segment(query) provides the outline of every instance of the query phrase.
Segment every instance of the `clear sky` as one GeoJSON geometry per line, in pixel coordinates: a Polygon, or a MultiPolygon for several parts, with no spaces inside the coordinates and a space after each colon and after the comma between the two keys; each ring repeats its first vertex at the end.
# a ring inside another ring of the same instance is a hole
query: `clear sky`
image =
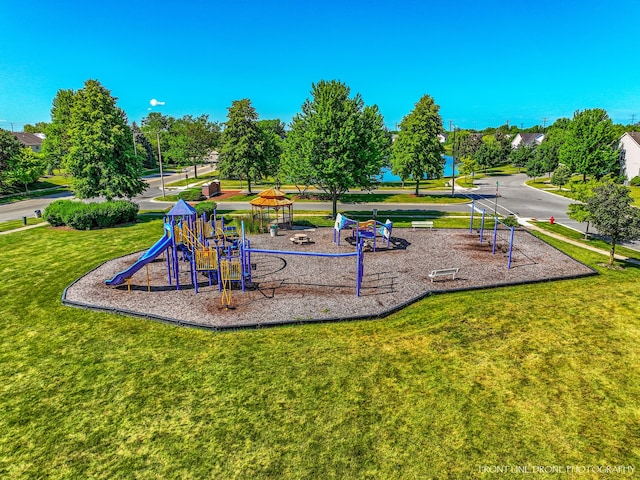
{"type": "Polygon", "coordinates": [[[362,0],[286,1],[252,0],[114,1],[36,0],[27,3],[0,0],[0,128],[21,130],[23,124],[49,120],[52,101],[59,89],[81,89],[86,79],[97,79],[112,93],[131,121],[139,121],[148,114],[152,97],[167,103],[153,109],[174,117],[208,114],[211,120],[223,122],[232,100],[249,98],[262,119],[279,118],[288,123],[308,96],[313,81],[339,79],[361,95],[366,104],[377,104],[391,130],[425,93],[434,97],[447,129],[450,121],[462,128],[481,128],[508,123],[526,127],[572,116],[575,109],[605,108],[616,124],[640,120],[640,64],[633,55],[640,19],[638,0],[476,1],[362,0]]]}

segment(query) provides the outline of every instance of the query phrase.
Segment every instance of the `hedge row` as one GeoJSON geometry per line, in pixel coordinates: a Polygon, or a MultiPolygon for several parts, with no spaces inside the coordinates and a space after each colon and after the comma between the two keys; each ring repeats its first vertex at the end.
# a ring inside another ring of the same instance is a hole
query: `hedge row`
{"type": "Polygon", "coordinates": [[[49,205],[45,210],[43,214],[44,219],[54,226],[61,226],[66,225],[78,230],[85,230],[110,227],[121,224],[135,222],[139,208],[138,205],[132,202],[123,200],[98,203],[84,203],[76,201],[66,200],[57,200],[49,205]]]}
{"type": "Polygon", "coordinates": [[[192,201],[200,201],[205,199],[205,197],[202,193],[201,188],[191,188],[183,191],[178,194],[178,198],[187,201],[187,202],[192,201]]]}

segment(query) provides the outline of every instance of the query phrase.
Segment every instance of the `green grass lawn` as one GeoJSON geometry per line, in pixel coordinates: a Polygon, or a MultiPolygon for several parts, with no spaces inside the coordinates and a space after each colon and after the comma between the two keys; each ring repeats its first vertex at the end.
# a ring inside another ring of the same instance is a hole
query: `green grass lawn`
{"type": "Polygon", "coordinates": [[[601,271],[599,276],[584,279],[432,296],[384,320],[311,325],[216,333],[167,325],[135,318],[63,307],[59,299],[65,286],[105,260],[151,246],[162,229],[160,220],[147,220],[132,226],[91,232],[42,228],[1,236],[0,325],[0,477],[12,478],[477,478],[480,465],[640,465],[640,301],[637,297],[640,269],[608,270],[598,266],[604,257],[551,240],[552,244],[601,271]]]}
{"type": "MultiPolygon", "coordinates": [[[[590,235],[588,239],[585,239],[584,232],[580,232],[570,228],[561,225],[555,224],[552,225],[547,222],[534,222],[536,226],[549,231],[594,247],[599,248],[605,251],[609,251],[611,247],[610,243],[590,235]]],[[[616,245],[615,253],[621,255],[632,258],[640,259],[640,252],[623,246],[624,245],[616,245]]]]}
{"type": "MultiPolygon", "coordinates": [[[[24,222],[20,219],[21,220],[13,220],[2,222],[0,222],[0,232],[8,231],[20,228],[25,226],[24,222]]],[[[26,219],[27,221],[26,226],[30,226],[42,223],[45,221],[42,218],[28,217],[26,219]]]]}

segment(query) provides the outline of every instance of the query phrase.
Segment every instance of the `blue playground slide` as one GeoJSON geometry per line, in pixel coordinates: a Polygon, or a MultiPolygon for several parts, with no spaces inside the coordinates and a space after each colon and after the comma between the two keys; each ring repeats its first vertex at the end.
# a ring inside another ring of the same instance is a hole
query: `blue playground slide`
{"type": "Polygon", "coordinates": [[[165,225],[166,234],[160,239],[133,264],[125,270],[116,274],[112,279],[104,281],[108,285],[121,285],[126,279],[131,277],[136,272],[159,256],[164,251],[171,245],[170,226],[165,225]]]}

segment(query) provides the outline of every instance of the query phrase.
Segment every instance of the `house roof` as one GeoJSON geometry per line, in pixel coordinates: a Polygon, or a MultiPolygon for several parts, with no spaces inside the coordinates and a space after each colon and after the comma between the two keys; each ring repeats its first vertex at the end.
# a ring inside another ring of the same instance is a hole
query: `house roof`
{"type": "Polygon", "coordinates": [[[537,141],[539,137],[544,136],[544,134],[540,133],[521,133],[518,135],[520,135],[522,139],[522,143],[528,145],[533,143],[537,141]]]}
{"type": "Polygon", "coordinates": [[[42,145],[44,139],[32,133],[18,132],[13,132],[13,136],[24,145],[29,147],[33,146],[42,145]]]}
{"type": "Polygon", "coordinates": [[[640,132],[625,132],[639,145],[640,145],[640,132]]]}

